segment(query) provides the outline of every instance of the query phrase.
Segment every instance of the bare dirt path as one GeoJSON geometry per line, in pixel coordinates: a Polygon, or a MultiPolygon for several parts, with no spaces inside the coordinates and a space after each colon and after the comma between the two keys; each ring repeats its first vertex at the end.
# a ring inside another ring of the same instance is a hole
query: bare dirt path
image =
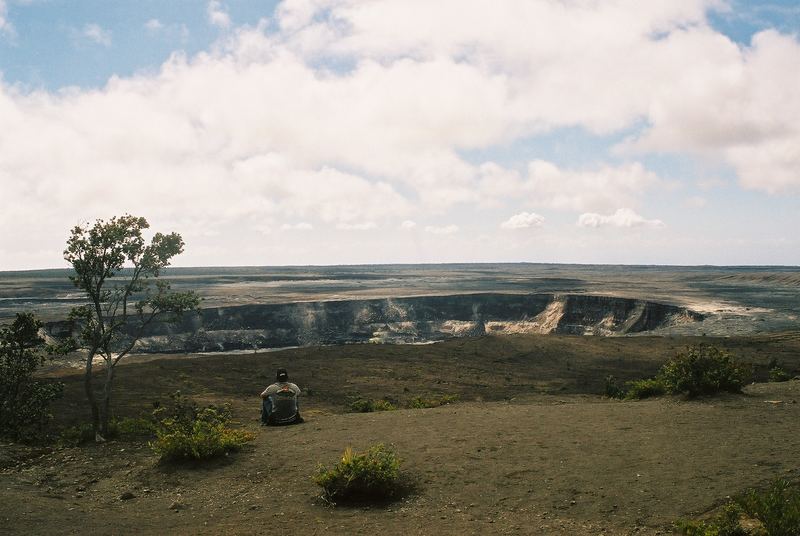
{"type": "Polygon", "coordinates": [[[303,426],[259,429],[253,446],[205,468],[161,468],[145,446],[110,442],[104,446],[62,450],[0,471],[0,534],[267,534],[278,530],[301,534],[576,534],[666,534],[675,518],[708,510],[730,495],[780,476],[800,478],[800,381],[777,384],[758,384],[748,387],[745,395],[689,402],[670,398],[638,402],[616,402],[581,396],[485,403],[471,402],[431,409],[367,414],[312,415],[303,426]],[[318,463],[332,464],[348,444],[358,449],[377,442],[392,443],[419,484],[419,493],[386,508],[329,508],[321,504],[311,477],[318,463]]]}

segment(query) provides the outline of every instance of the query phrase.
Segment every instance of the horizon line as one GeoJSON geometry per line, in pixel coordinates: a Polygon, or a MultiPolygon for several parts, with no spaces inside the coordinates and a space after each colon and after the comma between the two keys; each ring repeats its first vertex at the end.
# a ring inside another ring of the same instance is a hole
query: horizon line
{"type": "MultiPolygon", "coordinates": [[[[655,267],[676,268],[745,268],[800,269],[800,265],[782,264],[681,264],[637,263],[549,262],[517,261],[482,261],[478,262],[460,261],[450,262],[404,262],[368,263],[311,264],[242,265],[171,266],[166,267],[162,271],[201,269],[247,269],[260,268],[265,269],[298,268],[386,267],[437,266],[457,266],[516,265],[559,266],[610,267],[649,268],[655,267]]],[[[35,268],[4,270],[0,270],[0,274],[12,274],[55,271],[71,271],[71,267],[49,268],[35,268]]],[[[130,268],[126,266],[122,269],[130,268]]]]}

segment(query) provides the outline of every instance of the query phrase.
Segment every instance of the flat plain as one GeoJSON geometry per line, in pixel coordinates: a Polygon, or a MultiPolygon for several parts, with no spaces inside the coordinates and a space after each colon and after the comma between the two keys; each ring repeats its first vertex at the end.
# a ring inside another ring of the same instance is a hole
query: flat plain
{"type": "MultiPolygon", "coordinates": [[[[241,451],[204,466],[162,466],[144,441],[117,441],[80,447],[29,447],[7,444],[0,449],[0,534],[250,534],[282,528],[305,534],[670,534],[675,519],[707,515],[731,496],[779,477],[800,480],[797,453],[800,449],[800,380],[768,384],[768,365],[775,360],[794,375],[800,374],[797,268],[742,269],[604,268],[515,265],[501,269],[496,266],[420,267],[397,273],[385,267],[336,268],[350,275],[319,280],[318,271],[291,279],[301,268],[261,277],[238,274],[175,277],[175,284],[199,289],[212,305],[467,292],[562,292],[628,296],[706,309],[706,334],[673,332],[614,337],[521,334],[458,338],[434,344],[313,346],[286,350],[209,354],[134,355],[120,368],[114,398],[118,418],[147,414],[155,402],[178,390],[201,403],[230,404],[236,421],[256,433],[256,439],[241,451]],[[602,397],[607,375],[623,381],[652,376],[665,361],[691,344],[714,344],[753,366],[753,382],[741,394],[693,400],[672,396],[643,401],[617,401],[602,397]],[[319,464],[332,465],[347,446],[362,449],[380,441],[394,446],[417,489],[403,500],[379,507],[330,508],[323,503],[311,478],[319,464]],[[280,428],[258,427],[259,392],[282,366],[303,389],[304,425],[280,428]],[[358,397],[393,400],[401,410],[377,413],[349,413],[349,402],[358,397]],[[432,409],[407,409],[413,397],[434,397],[457,396],[456,402],[432,409]]],[[[65,397],[55,406],[55,429],[86,421],[80,370],[54,364],[45,373],[65,382],[65,397]]],[[[73,291],[55,279],[42,299],[73,291]]],[[[6,277],[0,286],[6,293],[12,285],[6,277]]],[[[54,314],[64,304],[49,304],[54,314]]]]}

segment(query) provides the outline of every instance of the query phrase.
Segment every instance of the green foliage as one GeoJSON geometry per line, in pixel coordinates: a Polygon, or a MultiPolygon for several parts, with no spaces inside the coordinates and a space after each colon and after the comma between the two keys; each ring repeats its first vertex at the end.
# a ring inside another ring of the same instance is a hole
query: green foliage
{"type": "Polygon", "coordinates": [[[9,325],[0,329],[0,435],[16,440],[29,441],[39,438],[45,431],[47,425],[52,418],[49,406],[50,402],[61,396],[63,385],[57,382],[34,379],[34,373],[44,363],[45,357],[44,340],[37,334],[42,324],[30,313],[18,314],[14,321],[9,325]]]}
{"type": "Polygon", "coordinates": [[[681,520],[675,523],[676,529],[682,534],[689,536],[744,536],[748,534],[767,536],[800,536],[800,489],[779,478],[766,489],[760,490],[751,489],[735,500],[727,503],[717,517],[708,521],[681,520]],[[743,514],[760,522],[761,527],[750,533],[741,526],[740,521],[743,514]]]}
{"type": "Polygon", "coordinates": [[[666,388],[663,382],[658,378],[631,381],[626,383],[627,389],[623,398],[630,399],[641,399],[658,396],[662,395],[666,393],[666,388]]]}
{"type": "Polygon", "coordinates": [[[778,479],[771,484],[769,488],[763,491],[749,490],[738,501],[745,513],[761,522],[768,536],[797,536],[800,532],[800,490],[796,487],[789,484],[786,480],[778,479]]]}
{"type": "Polygon", "coordinates": [[[738,393],[742,390],[748,376],[748,370],[734,361],[731,355],[716,347],[703,345],[690,347],[665,364],[657,377],[664,385],[666,392],[673,394],[685,393],[692,397],[717,393],[722,391],[738,393]]]}
{"type": "MultiPolygon", "coordinates": [[[[138,439],[151,438],[155,436],[155,423],[152,418],[141,417],[133,418],[111,419],[105,439],[137,440],[138,439]]],[[[62,430],[58,439],[58,445],[65,446],[75,447],[95,440],[95,436],[91,423],[83,423],[62,430]]]]}
{"type": "Polygon", "coordinates": [[[621,399],[625,397],[625,391],[619,383],[616,377],[612,375],[607,375],[605,379],[604,395],[609,398],[621,399]]]}
{"type": "Polygon", "coordinates": [[[171,292],[168,282],[158,280],[154,286],[150,284],[171,261],[173,257],[183,252],[184,243],[180,235],[155,233],[148,245],[142,235],[150,226],[144,218],[125,215],[107,220],[98,219],[92,226],[80,225],[72,228],[63,257],[73,266],[74,274],[70,278],[76,287],[86,294],[90,304],[74,308],[69,317],[80,330],[79,339],[88,350],[86,370],[88,400],[92,410],[93,427],[108,435],[110,398],[113,381],[113,370],[119,360],[129,353],[150,323],[176,321],[183,313],[197,308],[200,299],[192,292],[171,292]],[[97,402],[92,384],[92,358],[95,354],[102,357],[108,370],[102,391],[102,403],[97,402]]]}
{"type": "Polygon", "coordinates": [[[352,412],[360,413],[364,413],[380,411],[392,411],[398,409],[390,400],[383,399],[375,401],[371,399],[359,398],[352,401],[349,407],[352,412]]]}
{"type": "Polygon", "coordinates": [[[364,453],[356,453],[350,446],[346,449],[340,461],[330,469],[320,466],[314,480],[322,489],[322,498],[330,504],[353,502],[378,502],[394,498],[401,494],[404,488],[401,480],[400,461],[393,450],[380,443],[371,447],[364,453]]]}
{"type": "Polygon", "coordinates": [[[662,367],[655,378],[638,380],[627,382],[623,388],[614,376],[606,376],[604,394],[609,398],[640,399],[669,394],[686,394],[691,397],[713,394],[724,391],[737,393],[741,391],[747,379],[749,372],[747,368],[735,362],[731,355],[716,347],[701,345],[688,347],[684,352],[679,353],[662,367]]]}
{"type": "Polygon", "coordinates": [[[791,379],[791,375],[779,366],[776,366],[769,369],[769,382],[782,382],[787,381],[791,379]]]}
{"type": "Polygon", "coordinates": [[[708,521],[703,521],[681,520],[675,523],[676,529],[682,534],[689,536],[746,536],[748,533],[740,525],[739,521],[741,514],[741,508],[735,503],[732,502],[725,505],[722,511],[715,519],[708,521]]]}
{"type": "Polygon", "coordinates": [[[253,433],[245,430],[230,428],[230,412],[228,408],[211,406],[200,408],[178,392],[171,396],[171,404],[154,410],[156,440],[150,446],[164,461],[177,460],[205,460],[236,450],[256,437],[253,433]]]}
{"type": "Polygon", "coordinates": [[[419,396],[412,398],[409,403],[409,408],[414,409],[432,408],[437,407],[455,402],[459,400],[459,395],[443,395],[438,398],[426,398],[419,396]]]}
{"type": "Polygon", "coordinates": [[[68,447],[76,447],[92,441],[96,438],[91,423],[83,423],[78,425],[73,426],[63,429],[59,434],[57,442],[59,446],[68,447]]]}
{"type": "Polygon", "coordinates": [[[111,421],[111,426],[117,437],[128,439],[151,437],[155,436],[156,424],[153,418],[139,417],[137,418],[131,418],[115,419],[111,421]]]}

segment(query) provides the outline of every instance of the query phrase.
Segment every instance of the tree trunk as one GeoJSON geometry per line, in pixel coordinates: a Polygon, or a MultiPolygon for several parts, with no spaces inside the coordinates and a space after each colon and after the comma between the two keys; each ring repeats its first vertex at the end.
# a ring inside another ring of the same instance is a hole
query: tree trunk
{"type": "Polygon", "coordinates": [[[96,349],[92,348],[88,353],[87,358],[84,379],[84,383],[85,393],[91,409],[92,415],[92,425],[96,441],[102,441],[103,439],[99,432],[100,432],[100,414],[94,391],[92,370],[93,366],[93,359],[96,353],[96,349]]]}
{"type": "Polygon", "coordinates": [[[112,359],[109,357],[106,364],[106,376],[104,384],[101,418],[101,433],[105,438],[108,435],[110,419],[110,406],[111,390],[114,377],[114,371],[115,367],[112,364],[112,359]]]}

